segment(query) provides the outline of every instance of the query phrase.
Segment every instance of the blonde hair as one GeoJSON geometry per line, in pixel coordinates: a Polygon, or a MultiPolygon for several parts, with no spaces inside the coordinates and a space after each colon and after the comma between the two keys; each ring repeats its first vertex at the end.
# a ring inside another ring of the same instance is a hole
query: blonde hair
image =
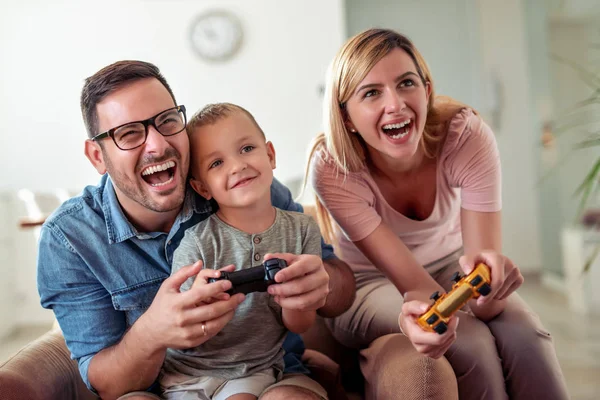
{"type": "Polygon", "coordinates": [[[253,122],[264,137],[265,137],[264,131],[262,129],[256,121],[253,115],[246,109],[238,105],[230,103],[215,103],[207,105],[195,113],[190,119],[187,124],[187,132],[190,139],[193,134],[194,130],[200,127],[214,124],[223,119],[237,112],[240,112],[244,114],[253,122]]]}
{"type": "MultiPolygon", "coordinates": [[[[398,48],[406,52],[412,59],[423,85],[430,84],[431,92],[428,102],[426,122],[420,145],[426,157],[433,158],[437,157],[445,139],[447,124],[456,113],[467,106],[448,97],[436,97],[430,70],[421,54],[407,37],[392,30],[384,29],[371,29],[356,35],[348,40],[338,52],[328,70],[324,98],[324,133],[319,134],[312,142],[309,153],[309,164],[306,170],[305,185],[310,164],[317,150],[325,148],[327,156],[343,174],[361,171],[365,168],[367,153],[366,144],[358,133],[349,131],[346,125],[347,113],[345,106],[347,102],[368,73],[378,62],[393,50],[398,48]]],[[[326,240],[331,242],[334,236],[330,217],[326,209],[316,197],[317,219],[326,240]]]]}

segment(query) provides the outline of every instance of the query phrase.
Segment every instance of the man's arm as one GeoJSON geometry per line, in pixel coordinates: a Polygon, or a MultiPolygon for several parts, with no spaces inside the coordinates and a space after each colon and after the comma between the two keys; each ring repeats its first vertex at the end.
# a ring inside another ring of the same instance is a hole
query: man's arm
{"type": "Polygon", "coordinates": [[[91,360],[88,370],[89,383],[103,399],[114,399],[128,392],[147,389],[152,385],[158,376],[166,353],[166,348],[153,347],[152,343],[146,335],[147,332],[141,320],[143,315],[124,336],[118,344],[105,349],[96,354],[91,360]]]}
{"type": "Polygon", "coordinates": [[[123,335],[127,327],[125,313],[115,310],[109,293],[98,280],[81,256],[71,247],[68,240],[59,228],[48,222],[42,228],[38,248],[37,280],[41,303],[44,308],[52,309],[59,323],[72,357],[77,359],[81,376],[85,384],[92,390],[88,377],[88,367],[94,355],[103,349],[117,343],[123,335]]]}
{"type": "Polygon", "coordinates": [[[323,317],[330,318],[338,316],[350,308],[355,299],[356,291],[355,280],[353,272],[345,262],[335,257],[332,257],[323,261],[325,269],[329,276],[329,293],[327,297],[325,305],[317,310],[318,314],[323,317]]]}
{"type": "MultiPolygon", "coordinates": [[[[193,288],[184,293],[179,293],[179,287],[190,277],[199,273],[200,263],[183,268],[179,272],[163,282],[150,307],[131,327],[126,333],[125,313],[114,309],[111,296],[89,269],[81,257],[73,250],[57,228],[45,226],[40,237],[38,265],[38,287],[43,307],[53,309],[73,357],[78,360],[80,373],[88,388],[96,391],[103,398],[111,399],[136,390],[147,390],[157,378],[167,347],[184,348],[194,347],[214,336],[233,316],[235,307],[243,300],[244,295],[237,295],[225,300],[206,305],[201,301],[217,296],[231,287],[230,281],[222,281],[193,288]],[[203,323],[208,334],[204,335],[203,323]]],[[[217,278],[219,271],[207,270],[206,274],[217,278]]]]}
{"type": "Polygon", "coordinates": [[[207,341],[215,335],[234,317],[235,308],[244,300],[244,295],[223,296],[223,292],[231,288],[231,282],[223,281],[207,284],[207,278],[217,278],[221,272],[210,269],[201,270],[202,263],[198,262],[192,265],[184,267],[163,282],[149,309],[137,320],[119,343],[98,353],[92,360],[89,371],[90,382],[103,398],[115,398],[132,391],[146,389],[155,381],[162,365],[167,348],[193,348],[207,341]],[[184,293],[180,293],[180,287],[186,280],[196,275],[195,282],[202,282],[184,293]],[[211,300],[210,305],[203,302],[211,300]]]}
{"type": "MultiPolygon", "coordinates": [[[[318,314],[324,317],[334,317],[339,315],[346,311],[353,303],[355,296],[355,279],[353,273],[347,264],[335,256],[332,245],[326,244],[321,238],[323,265],[329,277],[329,292],[326,298],[325,304],[317,310],[318,314]]],[[[273,205],[281,209],[298,212],[304,212],[301,205],[293,201],[290,190],[274,178],[271,188],[271,197],[273,205]]],[[[317,285],[316,278],[308,283],[309,287],[304,287],[304,292],[308,292],[311,288],[316,289],[317,285]]]]}

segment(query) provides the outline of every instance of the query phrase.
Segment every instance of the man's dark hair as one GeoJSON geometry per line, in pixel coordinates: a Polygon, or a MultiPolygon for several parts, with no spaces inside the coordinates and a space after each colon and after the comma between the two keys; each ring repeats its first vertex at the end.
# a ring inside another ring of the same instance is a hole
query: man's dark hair
{"type": "Polygon", "coordinates": [[[105,67],[86,79],[81,94],[80,105],[84,122],[89,138],[91,138],[99,133],[97,109],[97,104],[114,91],[129,83],[142,79],[151,78],[157,79],[167,90],[171,96],[175,104],[177,104],[173,92],[164,77],[156,66],[147,62],[131,60],[125,60],[117,62],[105,67]]]}

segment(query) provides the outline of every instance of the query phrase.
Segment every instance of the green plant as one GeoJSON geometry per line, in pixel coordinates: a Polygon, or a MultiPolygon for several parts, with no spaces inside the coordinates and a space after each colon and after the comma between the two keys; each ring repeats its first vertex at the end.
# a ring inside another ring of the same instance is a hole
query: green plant
{"type": "MultiPolygon", "coordinates": [[[[571,68],[577,75],[591,90],[591,95],[576,104],[564,113],[556,121],[561,121],[569,116],[582,111],[589,111],[592,116],[592,121],[580,119],[576,122],[563,123],[553,122],[553,130],[557,135],[568,134],[583,134],[584,138],[573,148],[578,150],[596,147],[600,147],[600,67],[586,67],[557,55],[551,55],[552,59],[571,68]],[[590,122],[599,124],[591,130],[585,130],[583,126],[590,126],[590,122]]],[[[580,198],[576,216],[576,221],[580,221],[591,200],[598,196],[600,188],[600,156],[599,154],[574,194],[580,198]]],[[[600,254],[600,244],[598,244],[584,265],[583,272],[589,271],[593,262],[600,254]]],[[[600,45],[596,45],[599,49],[600,45]]]]}

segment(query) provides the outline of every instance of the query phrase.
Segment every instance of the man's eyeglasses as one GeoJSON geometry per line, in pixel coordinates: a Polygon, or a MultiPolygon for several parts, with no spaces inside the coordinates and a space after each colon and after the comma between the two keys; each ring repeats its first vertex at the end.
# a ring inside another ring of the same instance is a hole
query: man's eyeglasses
{"type": "Polygon", "coordinates": [[[153,126],[162,136],[172,136],[181,132],[185,129],[187,121],[186,120],[185,106],[181,105],[166,110],[146,120],[130,122],[94,136],[91,140],[95,141],[107,137],[111,137],[118,148],[122,150],[131,150],[143,145],[147,139],[149,126],[153,126]]]}

